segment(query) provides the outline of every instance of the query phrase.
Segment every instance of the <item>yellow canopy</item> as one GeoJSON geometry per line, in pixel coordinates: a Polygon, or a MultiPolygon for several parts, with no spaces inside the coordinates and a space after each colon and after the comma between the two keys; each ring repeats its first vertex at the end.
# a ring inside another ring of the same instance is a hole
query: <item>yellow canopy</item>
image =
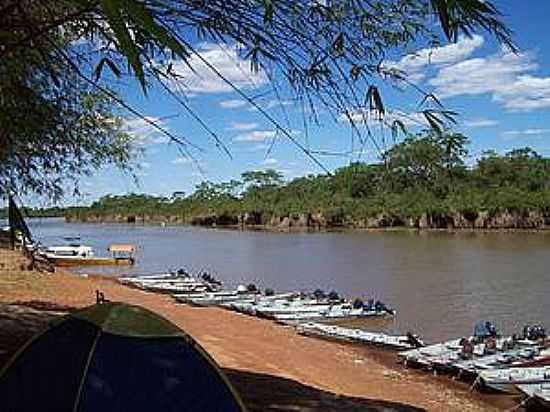
{"type": "Polygon", "coordinates": [[[135,251],[135,246],[127,244],[114,244],[110,246],[108,250],[113,253],[134,253],[135,251]]]}

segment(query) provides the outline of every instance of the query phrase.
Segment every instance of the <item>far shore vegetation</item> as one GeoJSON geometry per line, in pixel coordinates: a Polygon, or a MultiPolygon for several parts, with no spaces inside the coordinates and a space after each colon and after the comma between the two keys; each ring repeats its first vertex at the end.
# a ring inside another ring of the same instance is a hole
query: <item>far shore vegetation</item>
{"type": "Polygon", "coordinates": [[[275,170],[248,171],[242,174],[241,179],[218,183],[206,181],[197,186],[193,193],[176,192],[170,197],[157,197],[143,194],[109,195],[101,198],[87,207],[28,210],[30,216],[65,216],[68,220],[98,222],[163,222],[175,224],[263,226],[282,227],[390,227],[403,226],[423,228],[541,228],[550,222],[550,159],[541,156],[529,148],[517,149],[504,154],[488,151],[468,166],[467,138],[461,134],[427,131],[417,136],[411,136],[387,151],[379,163],[353,163],[330,174],[303,176],[284,183],[282,175],[275,170]]]}

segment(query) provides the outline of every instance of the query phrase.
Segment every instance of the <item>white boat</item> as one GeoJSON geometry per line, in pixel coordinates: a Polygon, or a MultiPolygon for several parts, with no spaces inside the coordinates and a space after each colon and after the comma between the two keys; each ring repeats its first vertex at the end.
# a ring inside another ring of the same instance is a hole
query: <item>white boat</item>
{"type": "Polygon", "coordinates": [[[516,385],[517,389],[528,397],[526,404],[528,405],[532,403],[544,410],[550,410],[550,384],[546,383],[539,384],[520,384],[516,385]]]}
{"type": "Polygon", "coordinates": [[[370,332],[358,329],[346,328],[338,326],[312,322],[303,323],[298,326],[298,332],[302,334],[341,340],[347,340],[360,343],[372,345],[381,346],[388,348],[400,350],[413,348],[423,344],[421,340],[414,336],[397,336],[380,333],[370,332]]]}
{"type": "Polygon", "coordinates": [[[511,368],[482,371],[479,374],[479,379],[483,386],[493,390],[510,393],[515,393],[519,390],[515,385],[530,384],[550,384],[550,366],[543,367],[511,368]]]}
{"type": "Polygon", "coordinates": [[[133,246],[129,245],[115,245],[117,249],[108,248],[112,253],[112,257],[102,257],[96,256],[92,247],[76,243],[70,243],[66,245],[48,247],[44,250],[39,251],[39,255],[45,258],[57,266],[74,266],[97,265],[132,265],[135,261],[133,254],[135,250],[133,246]],[[120,248],[124,248],[122,252],[120,248]]]}
{"type": "Polygon", "coordinates": [[[247,300],[253,301],[253,300],[257,293],[250,293],[236,290],[234,291],[228,291],[210,292],[191,294],[173,294],[174,299],[179,302],[199,306],[214,306],[238,301],[247,300]]]}
{"type": "MultiPolygon", "coordinates": [[[[338,305],[323,306],[305,311],[300,308],[295,312],[291,313],[285,312],[286,313],[275,312],[268,315],[267,316],[280,321],[301,321],[317,319],[329,319],[352,318],[365,317],[384,316],[388,313],[371,310],[367,310],[363,308],[354,308],[349,304],[336,304],[338,305]]],[[[258,310],[261,314],[265,316],[265,312],[258,310]]]]}

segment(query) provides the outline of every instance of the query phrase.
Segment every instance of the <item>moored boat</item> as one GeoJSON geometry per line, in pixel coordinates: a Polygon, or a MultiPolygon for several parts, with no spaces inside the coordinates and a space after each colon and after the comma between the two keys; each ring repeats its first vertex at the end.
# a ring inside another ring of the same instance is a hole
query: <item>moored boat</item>
{"type": "Polygon", "coordinates": [[[490,389],[496,391],[510,393],[517,393],[519,390],[516,385],[541,384],[550,384],[550,366],[544,367],[514,368],[501,369],[482,371],[479,374],[479,381],[484,388],[490,389]]]}
{"type": "Polygon", "coordinates": [[[134,253],[136,249],[131,245],[112,245],[109,249],[111,256],[109,257],[96,256],[93,248],[79,243],[70,243],[66,245],[56,246],[51,246],[39,252],[39,255],[43,257],[56,266],[77,266],[100,265],[131,265],[135,263],[134,253]]]}
{"type": "Polygon", "coordinates": [[[324,338],[334,340],[341,340],[383,347],[389,349],[400,350],[415,348],[424,344],[417,336],[410,334],[400,336],[390,335],[382,333],[370,332],[359,329],[346,328],[334,325],[330,325],[322,323],[308,322],[299,325],[297,329],[300,334],[324,338]]]}

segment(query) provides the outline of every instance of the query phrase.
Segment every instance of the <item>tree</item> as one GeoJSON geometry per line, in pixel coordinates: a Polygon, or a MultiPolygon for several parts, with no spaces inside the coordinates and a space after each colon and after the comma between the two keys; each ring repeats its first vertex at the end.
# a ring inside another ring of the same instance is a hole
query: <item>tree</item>
{"type": "MultiPolygon", "coordinates": [[[[55,50],[69,46],[67,35],[57,29],[49,38],[35,38],[33,44],[15,48],[8,53],[5,48],[21,39],[22,33],[19,29],[7,30],[0,29],[3,57],[0,61],[0,192],[33,193],[59,200],[65,191],[70,188],[78,193],[78,179],[107,164],[113,164],[128,171],[132,158],[138,153],[133,149],[129,136],[123,132],[121,119],[112,112],[112,100],[83,80],[55,55],[55,50]]],[[[11,21],[10,9],[28,6],[24,14],[36,20],[44,10],[34,4],[4,4],[2,10],[9,13],[0,17],[0,26],[18,25],[19,20],[11,21]]]]}
{"type": "Polygon", "coordinates": [[[257,190],[262,189],[270,189],[275,188],[281,185],[283,181],[283,177],[281,173],[273,169],[268,169],[264,171],[250,171],[244,172],[241,176],[244,184],[248,186],[248,190],[253,189],[257,190]]]}
{"type": "MultiPolygon", "coordinates": [[[[324,107],[334,115],[347,117],[363,144],[365,140],[356,123],[354,113],[372,113],[383,122],[387,109],[382,99],[380,86],[395,81],[406,82],[408,75],[385,63],[387,57],[408,52],[412,46],[437,45],[444,41],[456,41],[459,35],[485,30],[513,49],[510,32],[502,22],[500,14],[491,2],[484,0],[371,0],[313,1],[218,0],[206,1],[176,0],[167,2],[147,0],[59,0],[53,2],[26,0],[4,0],[0,8],[0,62],[27,61],[26,51],[31,50],[48,59],[36,58],[31,70],[40,70],[40,80],[56,83],[60,64],[83,82],[157,128],[188,153],[192,145],[186,137],[169,131],[147,118],[109,90],[109,78],[126,74],[126,66],[145,90],[153,81],[165,89],[193,119],[198,122],[215,141],[217,146],[227,149],[222,141],[178,93],[171,92],[169,83],[181,80],[174,68],[177,61],[193,67],[197,62],[216,74],[271,122],[278,133],[290,140],[320,166],[324,167],[304,145],[251,97],[222,75],[196,48],[196,39],[238,47],[240,55],[250,61],[251,71],[262,71],[269,79],[284,78],[300,101],[315,114],[318,106],[324,107]],[[88,40],[91,46],[82,51],[82,40],[88,40]],[[59,41],[60,34],[74,42],[59,41]]],[[[437,99],[430,92],[421,92],[419,98],[427,108],[421,112],[435,129],[441,126],[438,114],[447,119],[450,113],[440,107],[437,99]]],[[[17,89],[6,88],[9,101],[16,101],[17,89]]]]}
{"type": "Polygon", "coordinates": [[[422,188],[428,190],[432,189],[439,184],[441,173],[444,168],[445,151],[431,136],[415,137],[409,137],[386,152],[385,157],[390,181],[394,186],[394,188],[422,188]]]}

